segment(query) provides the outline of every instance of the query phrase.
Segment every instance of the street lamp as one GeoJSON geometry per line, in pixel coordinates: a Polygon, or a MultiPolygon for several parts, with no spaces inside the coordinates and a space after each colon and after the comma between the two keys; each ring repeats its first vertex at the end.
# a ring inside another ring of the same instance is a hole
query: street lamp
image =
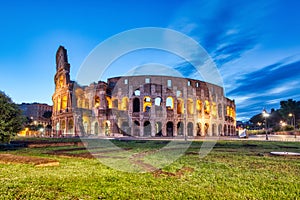
{"type": "Polygon", "coordinates": [[[295,128],[296,130],[295,119],[295,115],[293,113],[289,113],[288,115],[289,117],[293,117],[291,120],[291,125],[292,123],[292,119],[293,121],[294,135],[296,139],[296,132],[295,128]]]}
{"type": "Polygon", "coordinates": [[[262,114],[265,119],[265,126],[266,136],[266,140],[268,140],[267,124],[267,118],[271,115],[268,113],[267,112],[265,109],[262,111],[262,114]]]}

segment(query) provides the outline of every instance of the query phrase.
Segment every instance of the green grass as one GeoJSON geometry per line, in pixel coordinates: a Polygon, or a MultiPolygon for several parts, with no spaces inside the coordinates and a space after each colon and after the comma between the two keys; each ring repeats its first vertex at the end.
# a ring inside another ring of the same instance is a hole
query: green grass
{"type": "MultiPolygon", "coordinates": [[[[300,158],[292,157],[269,156],[270,151],[287,151],[300,152],[300,144],[292,142],[269,142],[247,141],[219,141],[208,155],[200,159],[198,153],[202,142],[193,142],[185,154],[170,165],[163,167],[163,171],[175,174],[184,167],[188,167],[194,170],[184,172],[181,176],[170,176],[163,174],[156,176],[152,173],[131,173],[119,171],[103,164],[96,159],[69,158],[46,154],[48,152],[58,150],[66,150],[79,147],[72,146],[68,147],[22,148],[15,150],[0,151],[0,153],[8,153],[52,158],[60,161],[60,166],[52,167],[36,167],[26,164],[0,164],[0,199],[298,199],[300,195],[300,158]]],[[[119,163],[120,167],[125,166],[135,171],[140,171],[142,166],[134,166],[125,154],[132,155],[143,152],[148,152],[141,159],[145,163],[160,167],[166,158],[175,152],[159,152],[155,151],[167,144],[163,141],[148,141],[144,143],[139,141],[114,141],[115,145],[122,148],[131,148],[124,152],[114,152],[100,153],[104,155],[125,157],[120,159],[100,158],[108,162],[119,163]]],[[[77,150],[69,153],[84,154],[87,150],[77,150]]]]}

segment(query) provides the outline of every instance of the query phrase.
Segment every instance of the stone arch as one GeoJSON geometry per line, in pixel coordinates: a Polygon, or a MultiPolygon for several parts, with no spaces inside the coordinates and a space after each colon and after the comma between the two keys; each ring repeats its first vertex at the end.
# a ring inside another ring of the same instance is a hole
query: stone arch
{"type": "Polygon", "coordinates": [[[137,88],[134,92],[135,97],[136,96],[140,96],[140,90],[138,89],[137,88]]]}
{"type": "Polygon", "coordinates": [[[216,124],[212,124],[212,134],[213,136],[217,136],[217,128],[216,124]]]}
{"type": "Polygon", "coordinates": [[[232,124],[231,129],[231,134],[234,135],[235,135],[235,128],[232,124]]]}
{"type": "Polygon", "coordinates": [[[173,97],[169,97],[171,96],[167,97],[166,102],[166,106],[167,110],[173,110],[174,108],[174,101],[173,97]]]}
{"type": "Polygon", "coordinates": [[[73,119],[69,119],[68,122],[68,131],[69,133],[73,133],[74,131],[74,123],[73,119]]]}
{"type": "Polygon", "coordinates": [[[140,134],[140,125],[139,121],[135,120],[133,124],[133,136],[139,136],[140,134]]]}
{"type": "Polygon", "coordinates": [[[134,98],[133,101],[133,112],[140,112],[140,102],[139,98],[134,98]]]}
{"type": "Polygon", "coordinates": [[[189,98],[187,101],[187,110],[188,114],[194,114],[194,104],[193,100],[189,98]]]}
{"type": "Polygon", "coordinates": [[[100,97],[96,95],[94,98],[94,107],[97,108],[100,106],[100,97]]]}
{"type": "Polygon", "coordinates": [[[174,126],[173,122],[169,121],[168,123],[167,121],[166,128],[167,136],[169,137],[173,136],[174,126]]]}
{"type": "Polygon", "coordinates": [[[204,104],[204,113],[207,115],[211,114],[210,113],[210,104],[208,100],[206,100],[204,104]]]}
{"type": "Polygon", "coordinates": [[[155,131],[156,135],[154,136],[162,136],[162,123],[160,122],[156,122],[155,127],[155,131]]]}
{"type": "Polygon", "coordinates": [[[160,97],[156,97],[154,101],[156,107],[157,106],[161,106],[162,102],[162,98],[160,97]]]}
{"type": "Polygon", "coordinates": [[[204,135],[207,136],[209,132],[209,125],[210,124],[206,123],[204,125],[204,135]]]}
{"type": "Polygon", "coordinates": [[[107,106],[110,110],[112,107],[112,102],[111,97],[107,96],[106,95],[106,100],[107,106]]]}
{"type": "Polygon", "coordinates": [[[144,97],[143,105],[144,103],[143,107],[143,111],[146,112],[150,112],[151,106],[152,108],[152,101],[151,97],[147,96],[144,97]]]}
{"type": "Polygon", "coordinates": [[[128,101],[129,103],[128,97],[123,97],[122,99],[121,106],[121,110],[127,111],[128,109],[128,101]]]}
{"type": "Polygon", "coordinates": [[[189,122],[187,126],[187,135],[189,136],[193,136],[193,123],[191,122],[189,122]]]}
{"type": "Polygon", "coordinates": [[[222,132],[222,124],[219,124],[218,127],[218,134],[219,136],[223,135],[222,132]]]}
{"type": "Polygon", "coordinates": [[[184,101],[180,98],[178,98],[177,101],[177,114],[183,114],[184,112],[184,101]]]}
{"type": "Polygon", "coordinates": [[[225,123],[223,130],[224,128],[224,135],[227,136],[228,134],[227,130],[228,132],[227,127],[227,125],[225,123]]]}
{"type": "Polygon", "coordinates": [[[111,132],[111,124],[109,120],[105,120],[107,121],[104,121],[104,128],[105,134],[106,136],[110,136],[111,132]]]}
{"type": "Polygon", "coordinates": [[[197,125],[197,134],[195,135],[200,136],[202,135],[202,131],[201,128],[202,130],[201,126],[202,126],[200,122],[198,122],[197,125]]]}
{"type": "Polygon", "coordinates": [[[65,134],[66,128],[66,122],[67,121],[63,120],[61,122],[61,130],[63,134],[65,134]]]}
{"type": "Polygon", "coordinates": [[[99,133],[99,125],[97,121],[96,121],[92,123],[91,130],[91,134],[98,135],[99,133]]]}
{"type": "Polygon", "coordinates": [[[151,136],[151,123],[149,121],[145,121],[144,124],[144,136],[149,136],[147,137],[151,136]]]}
{"type": "Polygon", "coordinates": [[[118,99],[114,98],[112,101],[112,108],[118,109],[118,99]]]}
{"type": "Polygon", "coordinates": [[[184,123],[180,121],[180,122],[177,123],[177,135],[179,135],[183,136],[184,134],[184,123]]]}

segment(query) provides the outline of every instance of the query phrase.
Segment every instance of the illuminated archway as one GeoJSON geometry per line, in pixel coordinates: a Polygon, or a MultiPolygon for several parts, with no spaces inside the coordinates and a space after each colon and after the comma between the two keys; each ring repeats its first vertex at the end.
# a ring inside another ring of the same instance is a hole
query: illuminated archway
{"type": "Polygon", "coordinates": [[[179,98],[178,100],[177,98],[177,114],[183,114],[184,112],[184,104],[183,100],[179,98]]]}
{"type": "Polygon", "coordinates": [[[146,112],[150,112],[150,110],[152,106],[152,102],[150,97],[149,96],[145,96],[144,99],[143,105],[144,103],[143,107],[143,111],[146,112]]]}
{"type": "Polygon", "coordinates": [[[123,97],[122,99],[121,106],[121,110],[125,110],[124,111],[128,110],[128,101],[129,103],[128,97],[123,97]]]}
{"type": "Polygon", "coordinates": [[[95,96],[94,99],[94,107],[97,108],[100,106],[100,97],[99,96],[95,96]]]}
{"type": "Polygon", "coordinates": [[[204,113],[207,115],[211,114],[210,113],[210,104],[208,100],[205,100],[204,107],[204,113]]]}
{"type": "Polygon", "coordinates": [[[167,96],[166,102],[166,106],[167,110],[173,110],[174,108],[174,102],[173,98],[169,96],[168,98],[167,96]]]}
{"type": "Polygon", "coordinates": [[[187,108],[188,114],[194,114],[194,104],[192,99],[188,99],[187,102],[187,108]]]}

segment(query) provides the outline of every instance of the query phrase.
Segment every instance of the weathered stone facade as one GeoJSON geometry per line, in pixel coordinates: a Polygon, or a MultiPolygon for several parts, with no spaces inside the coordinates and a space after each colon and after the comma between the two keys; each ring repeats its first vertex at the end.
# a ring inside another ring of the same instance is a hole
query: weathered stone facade
{"type": "Polygon", "coordinates": [[[151,137],[160,136],[202,136],[235,135],[235,103],[224,96],[224,92],[222,87],[194,79],[166,76],[155,76],[151,75],[135,76],[126,76],[110,78],[107,82],[100,81],[97,83],[93,83],[88,86],[79,86],[76,82],[70,81],[70,65],[67,59],[67,52],[63,47],[59,47],[56,57],[57,71],[54,79],[56,87],[53,97],[53,114],[52,118],[54,134],[63,135],[110,135],[121,134],[126,135],[151,137]]]}

